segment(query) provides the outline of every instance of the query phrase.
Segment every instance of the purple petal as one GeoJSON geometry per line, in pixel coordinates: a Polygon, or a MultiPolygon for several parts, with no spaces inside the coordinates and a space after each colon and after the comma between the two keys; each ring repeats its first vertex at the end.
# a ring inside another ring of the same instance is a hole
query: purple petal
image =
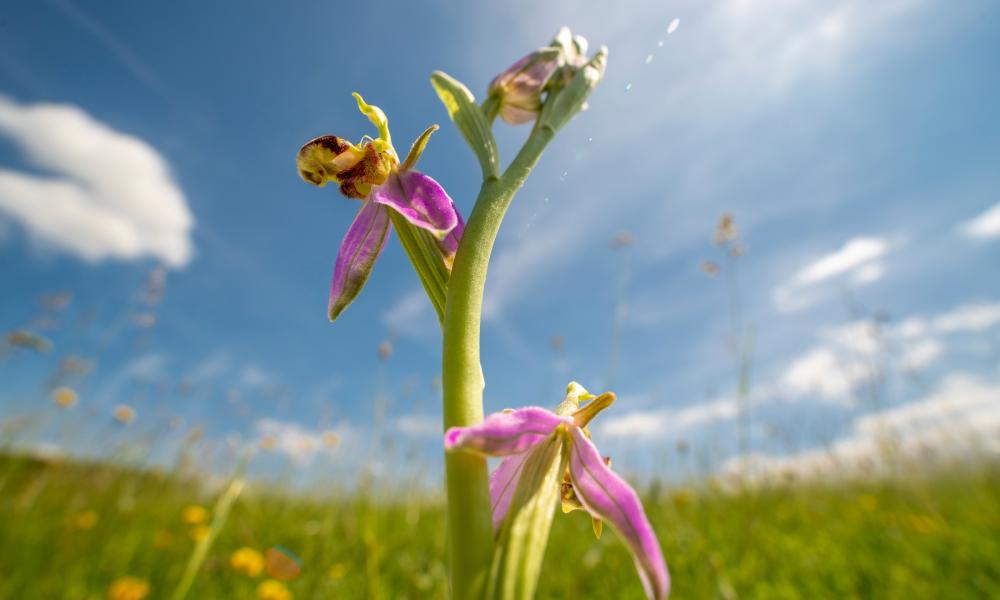
{"type": "Polygon", "coordinates": [[[493,525],[494,533],[498,532],[505,517],[518,484],[524,464],[530,453],[525,452],[520,454],[506,457],[490,475],[489,484],[493,525]]]}
{"type": "Polygon", "coordinates": [[[445,449],[450,450],[468,450],[491,456],[508,456],[526,451],[549,435],[562,423],[572,424],[571,417],[561,417],[546,409],[538,407],[527,407],[507,412],[495,413],[488,416],[482,423],[469,427],[452,427],[445,434],[445,449]]]}
{"type": "Polygon", "coordinates": [[[464,232],[465,222],[461,215],[456,209],[455,211],[458,221],[455,227],[442,239],[438,241],[438,245],[445,263],[449,271],[451,270],[456,253],[462,236],[464,232]]]}
{"type": "Polygon", "coordinates": [[[384,206],[370,202],[364,202],[343,240],[337,257],[331,287],[329,305],[329,319],[334,320],[351,303],[365,285],[374,264],[384,246],[391,227],[388,211],[384,206]]]}
{"type": "Polygon", "coordinates": [[[574,426],[571,430],[572,440],[569,467],[574,490],[578,499],[592,515],[610,523],[632,552],[641,581],[649,598],[658,600],[668,597],[670,588],[670,578],[655,533],[646,516],[637,494],[626,481],[616,474],[606,465],[597,449],[580,428],[574,426]]]}
{"type": "Polygon", "coordinates": [[[370,198],[375,202],[391,207],[411,223],[432,233],[439,239],[444,238],[459,222],[457,211],[451,199],[442,187],[432,178],[416,171],[408,170],[391,174],[384,184],[373,188],[370,198]]]}

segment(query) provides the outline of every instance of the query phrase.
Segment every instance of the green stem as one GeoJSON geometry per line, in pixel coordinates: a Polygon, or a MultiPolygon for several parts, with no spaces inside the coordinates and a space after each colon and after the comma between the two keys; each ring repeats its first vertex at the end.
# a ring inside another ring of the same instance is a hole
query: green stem
{"type": "MultiPolygon", "coordinates": [[[[480,362],[480,324],[484,287],[491,252],[504,215],[514,195],[520,188],[554,134],[548,127],[535,127],[521,150],[501,178],[484,183],[463,235],[448,284],[443,339],[444,428],[473,425],[483,419],[483,378],[480,362]]],[[[452,597],[458,600],[477,598],[488,575],[492,557],[493,539],[487,477],[487,464],[484,458],[467,453],[448,453],[445,457],[447,485],[451,585],[452,597]]]]}

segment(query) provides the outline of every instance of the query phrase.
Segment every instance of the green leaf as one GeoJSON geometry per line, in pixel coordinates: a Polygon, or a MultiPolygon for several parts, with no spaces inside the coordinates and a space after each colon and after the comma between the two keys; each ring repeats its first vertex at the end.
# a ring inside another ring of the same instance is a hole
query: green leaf
{"type": "Polygon", "coordinates": [[[499,177],[499,151],[491,129],[473,95],[464,84],[442,72],[438,71],[432,75],[431,82],[452,120],[459,129],[480,163],[484,179],[499,177]]]}
{"type": "Polygon", "coordinates": [[[568,457],[563,439],[563,432],[560,430],[532,449],[524,464],[521,477],[499,535],[491,569],[486,597],[496,600],[517,600],[533,598],[537,584],[553,518],[560,498],[561,482],[566,468],[568,457]]]}

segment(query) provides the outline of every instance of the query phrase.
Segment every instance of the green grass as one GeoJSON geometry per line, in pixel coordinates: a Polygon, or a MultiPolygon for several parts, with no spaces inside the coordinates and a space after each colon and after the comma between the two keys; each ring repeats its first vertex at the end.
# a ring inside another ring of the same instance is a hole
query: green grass
{"type": "MultiPolygon", "coordinates": [[[[1000,598],[1000,471],[995,464],[977,468],[883,482],[845,482],[724,491],[709,484],[693,488],[646,493],[647,511],[659,534],[674,579],[674,598],[1000,598]]],[[[168,598],[178,583],[195,544],[180,514],[192,503],[211,508],[217,498],[196,480],[96,464],[52,462],[9,456],[0,459],[0,598],[105,599],[110,583],[127,574],[149,581],[152,598],[168,598]]],[[[252,598],[262,577],[251,578],[228,567],[229,554],[243,545],[263,551],[278,544],[296,553],[303,561],[302,575],[287,584],[295,598],[444,598],[446,591],[444,517],[440,500],[400,496],[380,498],[361,493],[325,500],[305,494],[282,494],[255,487],[240,495],[199,571],[188,599],[252,598]]],[[[643,598],[630,557],[611,531],[595,541],[588,518],[580,512],[556,517],[539,591],[539,598],[643,598]]]]}

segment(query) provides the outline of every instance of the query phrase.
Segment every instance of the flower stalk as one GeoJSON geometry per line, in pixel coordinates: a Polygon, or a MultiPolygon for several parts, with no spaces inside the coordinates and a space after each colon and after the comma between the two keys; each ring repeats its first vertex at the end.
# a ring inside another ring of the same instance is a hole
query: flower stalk
{"type": "MultiPolygon", "coordinates": [[[[536,127],[515,159],[499,179],[485,181],[466,226],[449,281],[444,323],[443,362],[444,428],[470,426],[483,420],[483,378],[480,363],[480,328],[483,296],[489,260],[502,220],[511,202],[554,135],[554,131],[545,127],[536,127]]],[[[447,484],[451,585],[453,597],[457,599],[477,598],[488,574],[492,557],[493,539],[487,477],[487,463],[484,457],[465,454],[446,454],[445,461],[447,484]]]]}

